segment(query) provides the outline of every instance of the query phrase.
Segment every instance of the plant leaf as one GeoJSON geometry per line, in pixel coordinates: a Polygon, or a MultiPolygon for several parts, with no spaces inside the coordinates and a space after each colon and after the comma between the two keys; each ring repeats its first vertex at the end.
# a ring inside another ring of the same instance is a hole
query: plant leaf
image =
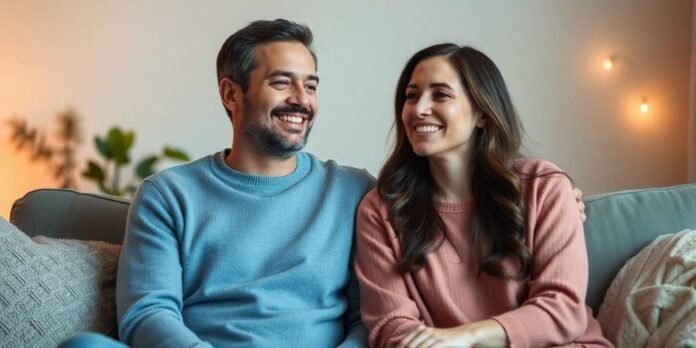
{"type": "Polygon", "coordinates": [[[119,139],[123,137],[123,133],[121,129],[118,127],[111,127],[108,132],[107,135],[107,141],[110,145],[114,145],[119,139]]]}
{"type": "Polygon", "coordinates": [[[113,152],[111,148],[107,142],[103,139],[98,136],[94,136],[95,145],[96,147],[101,154],[107,159],[113,159],[113,152]]]}
{"type": "Polygon", "coordinates": [[[105,179],[104,171],[100,165],[89,159],[88,164],[88,168],[82,172],[82,176],[89,179],[94,180],[102,186],[105,179]]]}
{"type": "Polygon", "coordinates": [[[119,158],[124,156],[122,151],[123,147],[118,144],[122,143],[123,133],[120,128],[116,127],[112,127],[109,131],[107,135],[106,142],[108,146],[112,153],[112,158],[118,162],[119,158]]]}
{"type": "Polygon", "coordinates": [[[137,165],[135,169],[135,173],[138,178],[144,179],[151,175],[155,173],[154,164],[159,160],[158,156],[152,155],[141,160],[137,165]]]}
{"type": "Polygon", "coordinates": [[[176,148],[165,146],[163,153],[163,156],[174,160],[185,161],[190,161],[190,159],[188,155],[182,150],[176,148]]]}
{"type": "Polygon", "coordinates": [[[113,157],[117,162],[119,164],[127,164],[130,162],[129,153],[132,146],[134,142],[135,136],[133,131],[123,132],[119,127],[113,127],[109,132],[107,139],[107,142],[113,152],[113,157]]]}
{"type": "Polygon", "coordinates": [[[57,133],[60,139],[65,143],[81,143],[81,134],[82,132],[80,124],[80,118],[75,109],[69,108],[64,111],[58,113],[57,117],[59,125],[59,128],[57,133]]]}

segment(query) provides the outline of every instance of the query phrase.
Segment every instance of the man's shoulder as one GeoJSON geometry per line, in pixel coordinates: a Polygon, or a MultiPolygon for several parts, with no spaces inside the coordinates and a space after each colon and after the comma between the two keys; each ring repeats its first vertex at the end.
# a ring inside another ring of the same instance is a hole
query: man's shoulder
{"type": "Polygon", "coordinates": [[[376,181],[375,177],[369,173],[366,169],[363,169],[345,165],[339,165],[336,161],[331,159],[324,161],[309,153],[305,153],[310,159],[313,168],[335,174],[340,180],[346,180],[356,182],[364,183],[366,186],[373,187],[376,181]]]}
{"type": "Polygon", "coordinates": [[[210,175],[210,163],[214,155],[215,154],[205,156],[191,162],[177,165],[161,170],[145,179],[145,181],[155,184],[156,186],[163,185],[180,184],[188,180],[197,180],[202,175],[210,175]]]}

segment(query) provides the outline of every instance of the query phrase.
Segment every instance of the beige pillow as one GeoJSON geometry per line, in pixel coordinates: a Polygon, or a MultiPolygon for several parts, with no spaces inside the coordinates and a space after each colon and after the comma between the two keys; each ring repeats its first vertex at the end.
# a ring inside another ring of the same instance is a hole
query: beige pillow
{"type": "Polygon", "coordinates": [[[597,318],[606,337],[615,343],[617,347],[696,347],[696,230],[685,230],[675,234],[660,236],[627,262],[613,281],[600,308],[597,318]]]}
{"type": "Polygon", "coordinates": [[[91,331],[115,336],[117,328],[114,295],[115,282],[120,246],[96,241],[81,241],[40,237],[30,238],[4,219],[0,217],[0,347],[52,347],[78,332],[91,331]]]}

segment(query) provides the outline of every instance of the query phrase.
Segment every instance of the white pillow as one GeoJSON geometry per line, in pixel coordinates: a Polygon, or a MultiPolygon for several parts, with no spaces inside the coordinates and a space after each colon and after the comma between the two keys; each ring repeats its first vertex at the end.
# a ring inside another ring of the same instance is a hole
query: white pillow
{"type": "Polygon", "coordinates": [[[41,237],[30,238],[0,216],[0,347],[52,347],[81,331],[92,331],[114,336],[117,328],[114,297],[115,277],[120,250],[120,246],[103,242],[56,239],[41,237]]]}
{"type": "Polygon", "coordinates": [[[696,347],[696,230],[685,230],[675,234],[660,236],[627,262],[613,281],[600,308],[597,318],[606,337],[619,347],[696,347]]]}

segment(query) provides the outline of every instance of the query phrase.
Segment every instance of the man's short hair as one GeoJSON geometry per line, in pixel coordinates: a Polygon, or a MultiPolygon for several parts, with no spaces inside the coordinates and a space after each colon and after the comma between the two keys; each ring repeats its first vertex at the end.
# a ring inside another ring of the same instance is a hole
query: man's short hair
{"type": "Polygon", "coordinates": [[[313,35],[310,29],[305,25],[282,19],[277,19],[272,21],[266,20],[255,21],[233,34],[225,41],[220,50],[217,59],[217,71],[218,85],[223,78],[228,78],[240,85],[244,93],[249,89],[249,74],[257,66],[256,55],[256,46],[260,44],[278,41],[295,41],[303,44],[310,52],[314,60],[315,66],[317,65],[317,58],[311,47],[313,35]]]}

